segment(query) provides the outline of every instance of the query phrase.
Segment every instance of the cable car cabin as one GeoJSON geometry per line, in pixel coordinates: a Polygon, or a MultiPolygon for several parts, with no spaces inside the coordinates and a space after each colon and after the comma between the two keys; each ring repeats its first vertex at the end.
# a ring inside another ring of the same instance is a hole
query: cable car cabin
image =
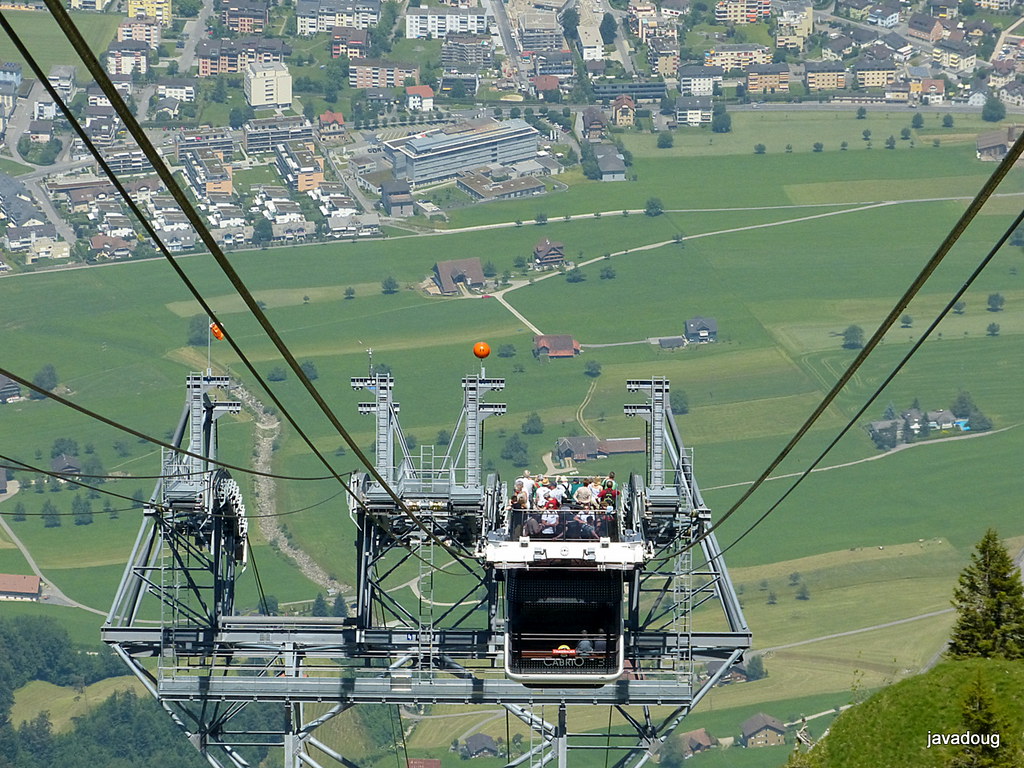
{"type": "Polygon", "coordinates": [[[481,544],[480,556],[504,583],[505,635],[504,664],[507,677],[530,686],[600,686],[620,678],[624,664],[623,620],[624,591],[628,573],[642,567],[651,554],[639,530],[633,530],[620,509],[608,508],[600,512],[564,507],[556,510],[508,510],[499,529],[490,531],[481,544]]]}
{"type": "Polygon", "coordinates": [[[559,568],[518,569],[507,572],[505,585],[506,605],[505,670],[511,679],[530,685],[601,685],[617,679],[623,672],[622,612],[623,590],[623,571],[559,568]]]}

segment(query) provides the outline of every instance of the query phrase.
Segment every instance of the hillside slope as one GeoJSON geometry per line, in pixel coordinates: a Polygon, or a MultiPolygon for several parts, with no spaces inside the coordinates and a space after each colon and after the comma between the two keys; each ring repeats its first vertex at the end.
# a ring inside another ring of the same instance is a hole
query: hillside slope
{"type": "Polygon", "coordinates": [[[946,662],[923,675],[905,680],[879,692],[861,705],[849,710],[836,720],[828,737],[809,754],[790,764],[815,768],[944,768],[961,748],[950,745],[929,747],[929,734],[964,734],[967,729],[963,723],[962,707],[968,688],[980,678],[985,688],[993,693],[1005,725],[1001,734],[1001,749],[1012,749],[1011,740],[1019,749],[1021,731],[1024,726],[1024,662],[978,659],[946,662]]]}

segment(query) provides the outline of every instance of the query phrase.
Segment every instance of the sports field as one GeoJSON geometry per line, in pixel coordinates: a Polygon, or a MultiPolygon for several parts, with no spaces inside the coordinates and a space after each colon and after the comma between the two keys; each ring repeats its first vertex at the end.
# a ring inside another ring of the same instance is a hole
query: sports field
{"type": "MultiPolygon", "coordinates": [[[[504,444],[535,411],[545,424],[542,435],[524,435],[535,472],[559,436],[584,433],[577,414],[602,437],[636,436],[643,426],[622,416],[626,379],[663,374],[687,394],[690,411],[678,419],[708,503],[720,517],[797,430],[855,355],[841,346],[843,330],[854,323],[870,335],[932,253],[993,166],[976,162],[970,145],[923,146],[913,149],[755,155],[744,147],[724,156],[636,152],[637,183],[571,183],[569,191],[533,200],[460,209],[452,226],[509,223],[507,227],[360,243],[236,253],[231,259],[297,357],[316,364],[319,389],[362,447],[370,448],[372,423],[358,418],[348,377],[366,372],[368,349],[394,372],[404,431],[422,445],[453,428],[461,402],[460,377],[480,370],[469,349],[480,338],[516,353],[486,360],[486,374],[506,378],[507,415],[487,422],[484,458],[507,478],[518,470],[499,457],[504,444]],[[561,240],[574,261],[596,260],[577,284],[559,275],[523,283],[504,298],[544,333],[572,333],[585,347],[577,360],[541,361],[532,356],[533,331],[492,298],[427,298],[417,289],[437,260],[474,255],[507,270],[542,237],[561,240]],[[670,352],[647,339],[678,334],[695,314],[717,318],[720,341],[670,352]],[[670,211],[661,216],[620,215],[654,196],[670,211]],[[383,296],[380,282],[391,275],[402,289],[383,296]],[[585,373],[592,360],[602,364],[596,379],[585,373]],[[548,224],[532,223],[543,208],[548,224]]],[[[798,490],[728,554],[759,649],[795,643],[941,611],[972,545],[991,524],[1007,537],[1024,535],[1018,508],[1024,408],[1017,394],[1024,355],[1024,257],[1019,247],[1006,247],[968,292],[964,314],[951,315],[839,443],[798,490]],[[948,408],[960,390],[969,390],[995,430],[879,455],[862,426],[894,407],[948,408]],[[797,602],[787,578],[800,571],[812,598],[797,602]],[[760,586],[766,579],[779,600],[770,607],[760,586]],[[993,292],[1006,299],[999,313],[986,308],[993,292]]],[[[49,362],[73,400],[152,435],[168,437],[180,414],[185,374],[207,366],[206,349],[185,347],[188,319],[198,308],[161,261],[4,278],[5,367],[29,378],[49,362]]],[[[950,615],[939,615],[770,652],[768,680],[714,692],[715,709],[874,687],[921,669],[940,648],[950,615]]],[[[776,473],[781,476],[804,470],[875,391],[1020,207],[1019,196],[994,200],[907,309],[911,324],[896,328],[776,473]]],[[[140,521],[127,501],[113,520],[94,498],[92,525],[45,528],[39,516],[13,524],[48,575],[72,597],[105,610],[140,521]]],[[[58,437],[89,445],[106,470],[155,475],[159,455],[152,448],[46,401],[26,401],[0,407],[0,437],[7,453],[24,462],[46,464],[58,437]]],[[[336,501],[284,517],[290,536],[334,577],[352,583],[352,522],[336,501]]],[[[179,259],[263,374],[282,362],[208,257],[179,259]]],[[[291,375],[274,390],[339,472],[357,468],[355,462],[291,375]]],[[[311,599],[318,590],[256,536],[258,565],[280,601],[311,599]]],[[[718,533],[729,545],[782,495],[793,478],[769,481],[718,533]]],[[[334,482],[277,482],[277,511],[298,511],[338,493],[334,482]]],[[[324,471],[286,425],[273,456],[275,470],[318,476],[324,471]]],[[[251,454],[250,418],[244,414],[221,420],[221,449],[243,465],[251,454]]],[[[34,515],[49,500],[67,513],[76,491],[32,488],[1,504],[5,513],[18,500],[34,515]]],[[[583,472],[644,471],[641,456],[581,466],[583,472]]],[[[212,349],[212,367],[249,379],[223,344],[212,349]]],[[[28,572],[23,557],[0,541],[0,563],[15,572],[28,572]]],[[[151,486],[139,480],[118,480],[105,486],[127,496],[151,486]]],[[[250,573],[240,585],[242,606],[256,605],[250,573]]],[[[76,618],[76,628],[98,626],[99,616],[76,618]]],[[[1019,170],[1001,192],[1021,192],[1019,170]]]]}

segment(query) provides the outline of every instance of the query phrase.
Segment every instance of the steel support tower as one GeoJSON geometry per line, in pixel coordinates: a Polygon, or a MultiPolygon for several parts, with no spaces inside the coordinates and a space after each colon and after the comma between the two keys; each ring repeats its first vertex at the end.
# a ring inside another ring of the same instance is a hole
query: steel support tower
{"type": "Polygon", "coordinates": [[[646,394],[647,403],[625,406],[625,412],[647,420],[648,471],[630,478],[623,491],[621,540],[603,547],[629,553],[621,625],[627,673],[607,685],[529,687],[508,677],[503,666],[507,618],[502,575],[538,557],[536,543],[510,532],[506,487],[495,473],[485,473],[481,457],[484,419],[505,412],[505,405],[485,402],[485,395],[503,389],[504,381],[481,373],[462,378],[463,406],[445,456],[411,455],[401,431],[391,375],[352,378],[351,387],[374,394],[358,411],[375,419],[375,470],[402,503],[368,473],[353,476],[347,507],[355,528],[358,577],[354,616],[349,619],[239,615],[234,608],[235,581],[246,564],[246,520],[236,483],[206,460],[217,458],[216,419],[239,409],[239,403],[212,400],[211,393],[228,385],[227,378],[198,374],[188,376],[186,405],[174,441],[188,450],[165,452],[163,476],[148,504],[140,532],[102,634],[213,766],[247,766],[239,747],[256,744],[283,748],[285,768],[356,765],[338,750],[317,738],[316,728],[352,706],[372,703],[405,706],[446,703],[502,706],[532,729],[531,746],[507,765],[567,765],[570,750],[596,748],[593,735],[569,732],[566,707],[576,704],[613,706],[628,725],[614,734],[617,766],[642,766],[692,708],[750,645],[750,635],[710,525],[711,517],[694,480],[691,461],[668,406],[669,383],[663,379],[629,381],[628,390],[646,394]],[[253,703],[269,703],[283,710],[275,728],[256,732],[243,726],[239,715],[253,703]],[[700,632],[691,621],[696,607],[718,602],[729,629],[700,632]],[[714,677],[703,676],[699,661],[723,660],[714,677]],[[668,705],[670,714],[655,719],[650,707],[668,705]],[[543,716],[548,705],[556,715],[551,723],[543,716]]]}

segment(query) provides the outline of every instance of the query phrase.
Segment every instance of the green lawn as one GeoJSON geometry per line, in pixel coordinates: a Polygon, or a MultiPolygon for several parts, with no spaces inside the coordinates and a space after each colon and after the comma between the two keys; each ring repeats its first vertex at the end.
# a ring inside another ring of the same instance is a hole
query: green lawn
{"type": "MultiPolygon", "coordinates": [[[[4,13],[46,74],[56,64],[72,64],[76,66],[78,83],[91,81],[84,66],[66,38],[48,13],[25,11],[8,11],[4,13]]],[[[115,34],[117,26],[123,17],[117,15],[71,12],[71,16],[92,51],[97,54],[105,50],[115,34]]],[[[35,76],[11,41],[4,35],[0,41],[0,60],[16,62],[23,64],[23,74],[26,78],[35,76]]]]}
{"type": "Polygon", "coordinates": [[[19,163],[7,158],[0,158],[0,171],[11,176],[17,176],[32,171],[32,167],[19,163]]]}

